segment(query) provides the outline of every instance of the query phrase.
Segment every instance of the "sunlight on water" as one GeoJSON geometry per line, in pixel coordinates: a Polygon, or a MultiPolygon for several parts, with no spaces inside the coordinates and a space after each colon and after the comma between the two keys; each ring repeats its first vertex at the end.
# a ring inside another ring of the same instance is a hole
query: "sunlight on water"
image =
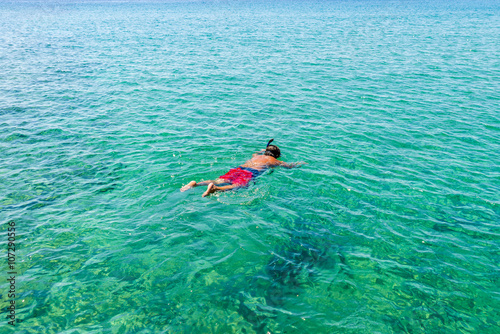
{"type": "Polygon", "coordinates": [[[168,1],[157,3],[70,3],[64,2],[0,3],[0,66],[0,153],[0,211],[2,239],[6,246],[8,221],[16,223],[16,328],[7,323],[8,283],[2,282],[2,333],[408,333],[499,333],[499,318],[500,124],[499,5],[494,2],[273,1],[197,2],[168,1]],[[202,198],[203,187],[180,193],[180,187],[192,180],[216,179],[264,147],[271,137],[281,149],[283,162],[307,161],[302,168],[267,171],[246,188],[202,198]]]}

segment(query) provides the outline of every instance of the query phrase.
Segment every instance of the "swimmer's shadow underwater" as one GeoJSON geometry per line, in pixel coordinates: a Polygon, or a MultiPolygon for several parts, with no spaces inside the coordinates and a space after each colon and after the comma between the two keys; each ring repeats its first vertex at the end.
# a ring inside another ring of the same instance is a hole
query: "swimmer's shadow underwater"
{"type": "Polygon", "coordinates": [[[294,168],[307,163],[303,162],[289,163],[277,160],[281,155],[280,149],[276,146],[270,144],[275,139],[271,139],[267,144],[266,148],[253,154],[251,159],[247,161],[243,164],[230,170],[225,174],[213,180],[208,180],[197,182],[193,180],[179,190],[183,192],[194,187],[201,186],[207,186],[207,190],[203,193],[202,197],[205,197],[213,193],[237,189],[239,188],[248,187],[249,183],[261,175],[267,170],[277,167],[294,168]]]}

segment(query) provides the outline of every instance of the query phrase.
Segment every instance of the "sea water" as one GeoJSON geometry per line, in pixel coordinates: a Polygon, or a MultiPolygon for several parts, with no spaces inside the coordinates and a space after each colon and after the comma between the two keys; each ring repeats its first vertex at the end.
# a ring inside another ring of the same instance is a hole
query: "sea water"
{"type": "Polygon", "coordinates": [[[0,2],[0,237],[2,264],[0,333],[500,333],[500,4],[496,1],[275,1],[62,1],[0,2]],[[269,170],[245,188],[201,198],[206,187],[180,192],[180,187],[192,180],[214,179],[246,161],[272,138],[281,149],[283,162],[307,161],[301,168],[269,170]],[[15,298],[8,297],[7,251],[9,222],[15,224],[15,298]],[[15,327],[8,323],[10,300],[15,300],[15,327]]]}

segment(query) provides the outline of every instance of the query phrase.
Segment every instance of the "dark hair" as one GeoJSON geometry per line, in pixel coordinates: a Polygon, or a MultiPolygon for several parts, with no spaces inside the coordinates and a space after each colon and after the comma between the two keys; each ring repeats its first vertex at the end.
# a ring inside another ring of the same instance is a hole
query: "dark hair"
{"type": "Polygon", "coordinates": [[[266,150],[264,154],[264,155],[271,156],[277,159],[278,158],[280,157],[280,150],[277,146],[273,145],[268,145],[270,146],[267,146],[266,150]]]}

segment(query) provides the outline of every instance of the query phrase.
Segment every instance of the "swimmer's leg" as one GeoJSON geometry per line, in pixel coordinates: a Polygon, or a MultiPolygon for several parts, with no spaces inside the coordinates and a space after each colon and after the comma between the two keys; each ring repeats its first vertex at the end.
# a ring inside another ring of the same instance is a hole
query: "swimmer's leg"
{"type": "Polygon", "coordinates": [[[199,186],[208,185],[211,183],[217,184],[224,183],[225,181],[221,179],[215,179],[217,180],[213,180],[201,181],[197,183],[196,181],[192,181],[190,182],[186,185],[181,188],[180,191],[183,192],[194,187],[199,186]]]}
{"type": "Polygon", "coordinates": [[[197,186],[197,185],[196,181],[192,181],[190,182],[186,185],[182,187],[181,187],[180,191],[183,192],[196,186],[197,186]]]}
{"type": "Polygon", "coordinates": [[[205,197],[212,193],[216,192],[217,191],[225,191],[233,189],[239,187],[241,187],[241,185],[235,184],[224,186],[217,187],[214,183],[210,183],[207,188],[207,189],[202,196],[203,197],[205,197]]]}

